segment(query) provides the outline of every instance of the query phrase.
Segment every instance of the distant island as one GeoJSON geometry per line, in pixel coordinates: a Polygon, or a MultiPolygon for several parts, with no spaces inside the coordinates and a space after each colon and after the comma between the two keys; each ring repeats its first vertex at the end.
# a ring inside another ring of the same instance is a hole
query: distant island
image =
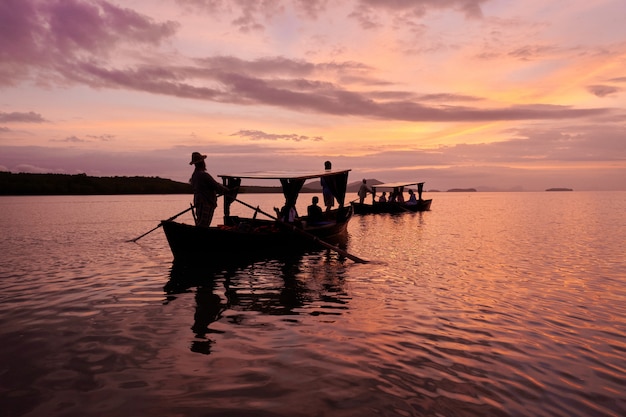
{"type": "Polygon", "coordinates": [[[478,191],[474,188],[455,188],[451,189],[448,189],[447,192],[476,192],[478,191]]]}
{"type": "Polygon", "coordinates": [[[556,187],[558,188],[549,188],[544,191],[573,191],[573,189],[569,188],[560,188],[556,187]]]}

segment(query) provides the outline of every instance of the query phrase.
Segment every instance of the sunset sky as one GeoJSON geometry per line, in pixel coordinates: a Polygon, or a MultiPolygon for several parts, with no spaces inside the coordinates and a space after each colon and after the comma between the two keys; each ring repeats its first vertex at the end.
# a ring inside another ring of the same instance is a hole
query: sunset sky
{"type": "Polygon", "coordinates": [[[334,168],[352,168],[350,179],[373,178],[383,181],[425,180],[427,189],[461,187],[537,190],[553,187],[569,187],[579,190],[626,190],[626,1],[622,0],[191,0],[1,0],[0,5],[0,171],[84,174],[99,176],[154,176],[187,182],[192,170],[188,163],[193,150],[207,154],[208,171],[214,175],[236,171],[322,169],[324,160],[331,159],[334,168]]]}

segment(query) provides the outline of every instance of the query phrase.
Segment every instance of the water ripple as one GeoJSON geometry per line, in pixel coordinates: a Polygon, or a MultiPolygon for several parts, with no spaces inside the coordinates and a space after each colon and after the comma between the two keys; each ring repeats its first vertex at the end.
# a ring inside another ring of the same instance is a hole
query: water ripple
{"type": "Polygon", "coordinates": [[[188,205],[187,196],[69,197],[0,200],[6,213],[0,247],[8,255],[0,259],[0,320],[1,326],[0,409],[12,416],[108,416],[112,415],[293,416],[427,416],[618,416],[625,415],[626,355],[626,267],[623,260],[624,208],[622,194],[440,193],[430,213],[355,217],[349,228],[348,251],[373,262],[361,266],[327,251],[308,253],[296,258],[262,260],[211,270],[174,266],[163,234],[155,232],[133,244],[125,241],[154,227],[159,219],[188,205]],[[128,213],[143,215],[132,220],[128,213]]]}

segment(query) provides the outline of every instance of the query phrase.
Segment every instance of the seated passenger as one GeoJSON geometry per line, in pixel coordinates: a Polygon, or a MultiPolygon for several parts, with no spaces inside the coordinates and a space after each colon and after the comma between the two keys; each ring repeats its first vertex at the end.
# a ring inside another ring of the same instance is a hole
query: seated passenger
{"type": "Polygon", "coordinates": [[[386,193],[387,192],[383,192],[378,201],[382,203],[387,202],[386,193]]]}
{"type": "Polygon", "coordinates": [[[406,204],[411,205],[416,205],[417,203],[417,199],[415,194],[413,190],[409,188],[408,192],[409,194],[409,198],[406,204]]]}
{"type": "Polygon", "coordinates": [[[397,192],[396,195],[396,202],[402,204],[405,202],[403,194],[403,187],[399,187],[397,192]]]}
{"type": "Polygon", "coordinates": [[[275,206],[274,209],[279,220],[286,223],[292,223],[296,222],[297,218],[299,217],[296,209],[294,204],[286,201],[284,206],[279,210],[275,206]]]}
{"type": "Polygon", "coordinates": [[[307,207],[308,223],[313,224],[323,221],[323,213],[322,208],[318,205],[319,199],[316,195],[312,199],[312,204],[307,207]]]}

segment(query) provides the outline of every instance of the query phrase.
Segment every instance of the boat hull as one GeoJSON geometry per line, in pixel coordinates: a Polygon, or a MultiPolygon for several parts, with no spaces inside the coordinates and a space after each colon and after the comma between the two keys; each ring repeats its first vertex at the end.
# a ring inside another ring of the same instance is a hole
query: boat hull
{"type": "Polygon", "coordinates": [[[206,228],[172,221],[162,221],[161,223],[175,262],[216,264],[222,261],[261,257],[265,258],[303,251],[324,249],[318,240],[335,245],[345,244],[347,237],[347,225],[352,213],[351,207],[336,214],[339,220],[325,221],[313,226],[302,225],[298,227],[275,221],[233,217],[225,218],[225,225],[206,228]]]}
{"type": "Polygon", "coordinates": [[[388,202],[378,202],[371,204],[352,202],[354,214],[372,214],[393,213],[416,212],[426,211],[430,210],[432,199],[428,199],[426,200],[419,200],[416,204],[412,204],[388,202]]]}

